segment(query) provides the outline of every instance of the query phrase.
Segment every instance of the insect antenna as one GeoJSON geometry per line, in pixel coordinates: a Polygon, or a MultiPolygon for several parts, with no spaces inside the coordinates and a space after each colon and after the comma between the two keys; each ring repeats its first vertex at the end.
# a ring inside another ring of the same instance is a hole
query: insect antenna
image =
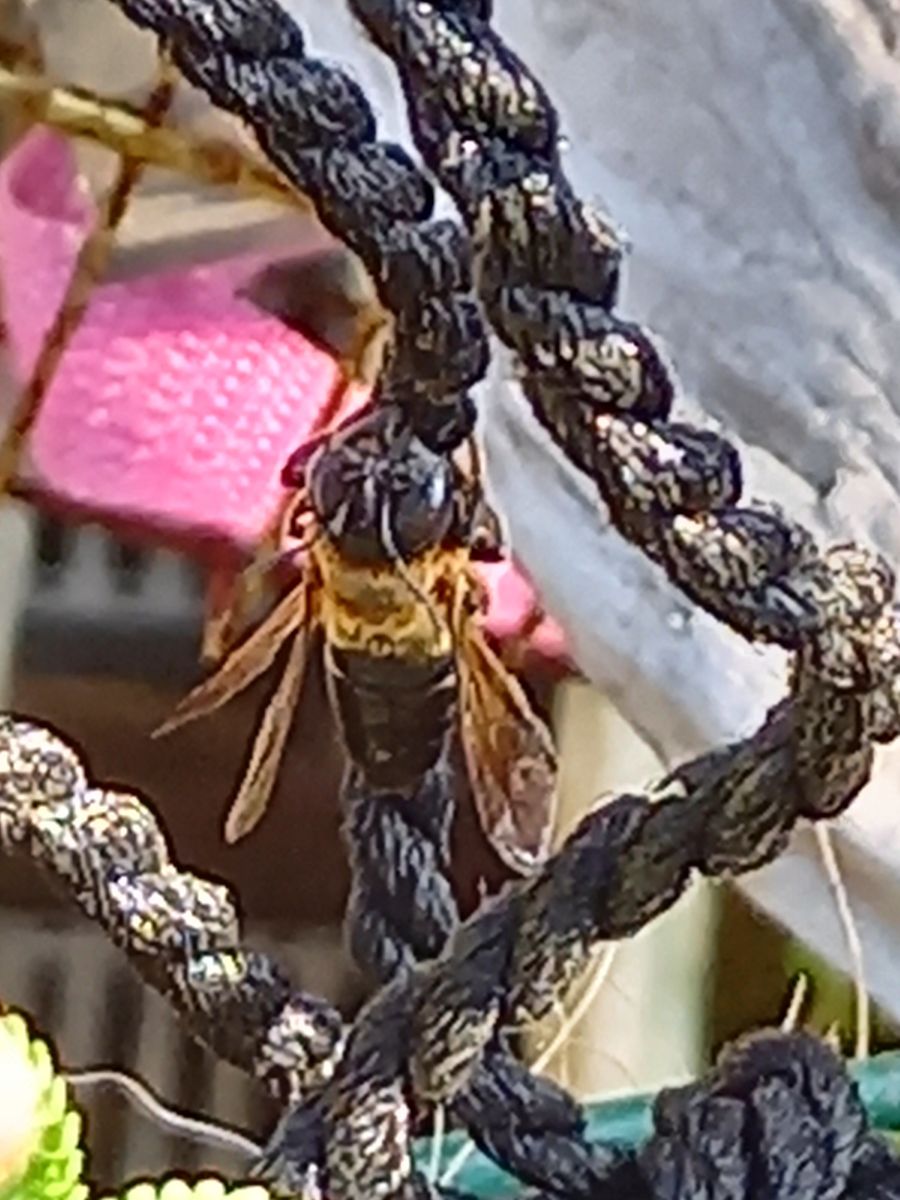
{"type": "Polygon", "coordinates": [[[410,571],[408,565],[401,555],[391,528],[389,503],[387,498],[381,506],[380,529],[382,544],[391,562],[398,574],[412,594],[424,604],[436,634],[439,638],[444,629],[444,625],[431,597],[423,590],[410,571]]]}

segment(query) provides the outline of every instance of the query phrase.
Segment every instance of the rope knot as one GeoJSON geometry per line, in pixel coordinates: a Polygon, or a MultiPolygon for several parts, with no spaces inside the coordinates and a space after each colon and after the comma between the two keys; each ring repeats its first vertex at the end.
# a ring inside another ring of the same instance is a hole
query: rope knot
{"type": "Polygon", "coordinates": [[[862,1103],[839,1058],[823,1043],[808,1034],[763,1033],[743,1039],[727,1050],[706,1082],[662,1091],[657,1098],[654,1115],[656,1133],[640,1154],[638,1164],[653,1199],[742,1200],[764,1196],[769,1200],[835,1200],[856,1193],[850,1182],[855,1168],[868,1162],[872,1148],[862,1103]]]}

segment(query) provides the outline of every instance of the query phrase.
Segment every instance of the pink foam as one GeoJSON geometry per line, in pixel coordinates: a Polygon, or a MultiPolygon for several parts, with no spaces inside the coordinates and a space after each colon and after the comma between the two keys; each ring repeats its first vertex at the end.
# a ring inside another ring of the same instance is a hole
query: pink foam
{"type": "MultiPolygon", "coordinates": [[[[494,564],[482,564],[479,570],[488,590],[489,602],[489,626],[494,635],[502,639],[515,637],[530,616],[536,602],[535,592],[523,574],[509,560],[494,564]]],[[[566,656],[566,648],[563,633],[553,618],[545,617],[530,636],[530,646],[542,656],[554,660],[563,660],[566,656]]]]}
{"type": "MultiPolygon", "coordinates": [[[[337,375],[330,356],[233,294],[262,260],[257,255],[155,274],[131,282],[100,285],[56,376],[33,435],[29,453],[37,480],[65,499],[180,532],[201,532],[248,544],[257,537],[275,510],[281,491],[278,475],[288,452],[305,438],[337,375]]],[[[70,152],[65,140],[42,131],[28,138],[0,169],[0,245],[11,342],[21,375],[28,371],[63,295],[92,212],[76,189],[70,152]]]]}
{"type": "MultiPolygon", "coordinates": [[[[135,523],[163,538],[211,537],[246,546],[258,541],[282,498],[279,473],[290,452],[305,440],[337,377],[332,358],[234,294],[237,288],[265,259],[250,255],[213,264],[164,271],[129,282],[100,284],[54,380],[29,444],[30,467],[39,486],[61,500],[99,515],[135,523]]],[[[72,153],[65,138],[37,129],[0,166],[0,270],[11,346],[21,377],[26,377],[61,300],[93,213],[92,203],[79,191],[72,153]]],[[[512,634],[531,608],[532,590],[510,565],[486,571],[492,597],[491,624],[500,636],[512,634]]],[[[561,640],[551,622],[534,646],[554,658],[561,654],[561,640]]]]}

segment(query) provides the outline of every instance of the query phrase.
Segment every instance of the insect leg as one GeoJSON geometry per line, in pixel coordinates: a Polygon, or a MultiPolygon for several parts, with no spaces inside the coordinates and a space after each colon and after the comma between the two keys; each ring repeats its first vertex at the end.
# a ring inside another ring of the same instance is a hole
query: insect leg
{"type": "MultiPolygon", "coordinates": [[[[343,344],[333,343],[330,347],[337,357],[338,370],[334,383],[303,444],[294,451],[284,469],[282,477],[286,487],[303,486],[306,465],[312,456],[336,431],[341,413],[346,408],[352,389],[362,383],[372,386],[379,369],[390,327],[390,323],[380,305],[375,302],[358,308],[351,333],[343,344]]],[[[273,530],[279,545],[283,541],[289,521],[297,512],[293,497],[289,496],[280,507],[246,570],[239,573],[224,567],[213,571],[209,580],[202,646],[203,660],[216,661],[229,650],[251,599],[251,591],[258,587],[262,572],[261,566],[271,555],[273,530]]],[[[278,316],[280,306],[291,304],[291,284],[301,287],[305,279],[306,263],[286,264],[279,280],[270,272],[269,291],[264,298],[266,272],[240,294],[278,316]]],[[[310,335],[310,340],[329,341],[320,331],[307,331],[301,324],[289,319],[290,326],[310,335]]],[[[314,272],[307,279],[314,285],[321,282],[314,272]]]]}
{"type": "Polygon", "coordinates": [[[260,597],[268,575],[288,557],[293,558],[307,550],[314,540],[317,532],[314,526],[300,545],[286,552],[282,548],[294,534],[292,527],[298,516],[308,505],[306,492],[285,495],[247,565],[241,569],[229,563],[213,567],[207,577],[204,620],[201,643],[201,662],[218,663],[231,651],[242,631],[247,611],[260,597]]]}

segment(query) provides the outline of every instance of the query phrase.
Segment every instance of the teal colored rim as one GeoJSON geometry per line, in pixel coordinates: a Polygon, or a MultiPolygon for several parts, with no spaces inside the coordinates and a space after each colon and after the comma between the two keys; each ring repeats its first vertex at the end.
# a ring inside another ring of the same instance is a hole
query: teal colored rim
{"type": "MultiPolygon", "coordinates": [[[[31,1164],[21,1179],[0,1189],[1,1200],[85,1200],[88,1190],[81,1178],[85,1158],[79,1144],[80,1116],[68,1106],[64,1079],[55,1075],[52,1050],[32,1034],[22,1014],[7,1014],[4,1019],[13,1026],[45,1087],[44,1134],[31,1164]]],[[[863,1062],[849,1064],[849,1072],[856,1083],[873,1128],[895,1138],[900,1137],[900,1051],[883,1052],[863,1062]]],[[[633,1149],[652,1134],[652,1113],[656,1094],[637,1094],[586,1105],[588,1140],[633,1149]]],[[[112,1196],[119,1200],[264,1200],[268,1190],[257,1184],[236,1184],[202,1177],[192,1183],[180,1177],[128,1184],[112,1196]]],[[[488,1200],[506,1200],[521,1193],[522,1183],[502,1169],[473,1146],[451,1182],[460,1190],[488,1200]]],[[[439,1179],[470,1144],[465,1134],[454,1132],[443,1139],[438,1165],[439,1179]]],[[[433,1141],[426,1138],[415,1143],[416,1166],[426,1171],[433,1167],[433,1141]]]]}
{"type": "MultiPolygon", "coordinates": [[[[861,1063],[849,1063],[849,1070],[859,1089],[873,1127],[887,1134],[900,1134],[900,1050],[879,1054],[861,1063]]],[[[588,1140],[631,1148],[639,1145],[652,1134],[652,1108],[656,1094],[639,1094],[586,1105],[588,1140]]],[[[519,1195],[523,1186],[521,1181],[505,1172],[478,1150],[474,1149],[452,1181],[453,1186],[478,1197],[502,1200],[519,1195]]],[[[444,1173],[469,1141],[466,1135],[454,1132],[444,1138],[440,1161],[440,1174],[444,1173]]],[[[416,1163],[421,1170],[428,1170],[432,1161],[432,1141],[423,1139],[416,1147],[416,1163]]]]}

